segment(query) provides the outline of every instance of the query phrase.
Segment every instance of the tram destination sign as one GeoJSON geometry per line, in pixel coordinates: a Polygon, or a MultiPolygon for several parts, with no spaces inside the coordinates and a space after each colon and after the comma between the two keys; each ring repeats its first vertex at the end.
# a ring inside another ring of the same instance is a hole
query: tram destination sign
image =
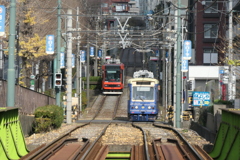
{"type": "Polygon", "coordinates": [[[210,92],[193,92],[193,106],[209,106],[210,102],[210,92]]]}

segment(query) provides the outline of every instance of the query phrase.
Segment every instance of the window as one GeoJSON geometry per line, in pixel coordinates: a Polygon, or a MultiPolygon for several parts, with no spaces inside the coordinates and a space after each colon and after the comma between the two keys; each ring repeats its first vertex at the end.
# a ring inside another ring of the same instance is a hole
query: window
{"type": "Polygon", "coordinates": [[[133,100],[143,100],[141,101],[148,100],[153,100],[154,98],[154,89],[153,87],[145,86],[134,86],[133,89],[133,100]]]}
{"type": "Polygon", "coordinates": [[[203,58],[203,63],[205,64],[209,64],[218,63],[218,54],[216,50],[212,49],[204,49],[203,58]]]}
{"type": "Polygon", "coordinates": [[[204,38],[217,38],[218,36],[218,24],[204,24],[204,38]]]}
{"type": "Polygon", "coordinates": [[[218,11],[217,12],[218,7],[218,3],[217,2],[213,3],[215,0],[205,0],[205,4],[204,9],[205,7],[204,13],[217,13],[218,11]]]}

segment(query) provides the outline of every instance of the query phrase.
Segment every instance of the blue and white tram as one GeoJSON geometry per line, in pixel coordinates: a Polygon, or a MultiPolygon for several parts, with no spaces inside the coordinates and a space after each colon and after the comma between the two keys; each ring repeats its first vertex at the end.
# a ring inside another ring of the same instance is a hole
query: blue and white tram
{"type": "Polygon", "coordinates": [[[129,91],[130,91],[129,95],[128,106],[128,116],[130,121],[153,121],[157,118],[158,112],[158,88],[159,82],[158,80],[153,78],[153,73],[146,70],[141,70],[139,71],[134,73],[134,74],[133,78],[128,81],[129,91]]]}

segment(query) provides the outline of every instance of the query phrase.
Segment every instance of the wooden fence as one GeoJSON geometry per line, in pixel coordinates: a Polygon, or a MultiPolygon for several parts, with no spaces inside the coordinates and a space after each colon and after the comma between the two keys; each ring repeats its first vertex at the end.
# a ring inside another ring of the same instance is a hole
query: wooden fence
{"type": "MultiPolygon", "coordinates": [[[[50,97],[46,95],[40,93],[18,85],[15,85],[15,106],[13,107],[18,107],[19,109],[19,113],[25,115],[32,115],[37,107],[53,104],[55,104],[55,98],[50,97]]],[[[0,107],[7,107],[7,82],[2,80],[0,80],[0,107]]]]}

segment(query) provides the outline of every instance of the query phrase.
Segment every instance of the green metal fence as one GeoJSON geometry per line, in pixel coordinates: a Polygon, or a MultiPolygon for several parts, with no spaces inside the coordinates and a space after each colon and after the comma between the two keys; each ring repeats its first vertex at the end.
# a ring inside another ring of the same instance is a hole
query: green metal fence
{"type": "Polygon", "coordinates": [[[239,160],[240,158],[240,109],[222,109],[222,121],[219,130],[217,134],[216,140],[214,144],[213,150],[209,153],[212,158],[218,160],[239,160]]]}
{"type": "Polygon", "coordinates": [[[22,130],[20,122],[18,116],[18,108],[14,107],[0,107],[0,158],[1,160],[18,159],[27,154],[28,152],[22,130]]]}

